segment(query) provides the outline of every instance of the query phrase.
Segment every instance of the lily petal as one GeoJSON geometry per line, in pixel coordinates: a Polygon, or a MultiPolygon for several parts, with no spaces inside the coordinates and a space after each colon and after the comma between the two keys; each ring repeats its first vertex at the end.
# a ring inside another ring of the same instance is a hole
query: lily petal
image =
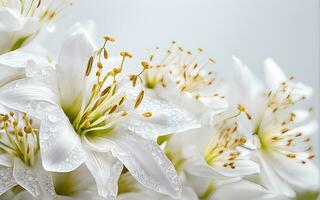
{"type": "MultiPolygon", "coordinates": [[[[155,139],[159,136],[164,135],[183,132],[191,129],[198,128],[201,126],[192,114],[187,111],[179,106],[172,103],[158,100],[145,95],[140,105],[126,118],[124,123],[120,124],[120,126],[128,127],[129,130],[136,133],[145,138],[155,139]],[[151,116],[144,116],[145,113],[151,113],[151,116]]],[[[135,88],[130,87],[132,86],[128,86],[124,88],[124,89],[130,102],[134,102],[136,100],[138,93],[135,88]]]]}
{"type": "Polygon", "coordinates": [[[308,98],[313,95],[313,90],[311,87],[307,86],[300,82],[296,83],[290,80],[288,82],[288,79],[285,74],[281,69],[279,65],[276,63],[270,58],[269,58],[265,60],[265,73],[266,81],[268,86],[272,91],[276,91],[278,89],[282,82],[287,82],[288,86],[293,89],[291,96],[294,100],[298,100],[302,98],[308,98]]]}
{"type": "Polygon", "coordinates": [[[271,155],[270,163],[278,174],[287,182],[292,185],[308,190],[312,190],[316,191],[320,188],[319,181],[319,171],[317,167],[312,161],[307,160],[306,159],[305,164],[302,164],[300,160],[289,158],[284,155],[282,155],[273,152],[271,155]]]}
{"type": "Polygon", "coordinates": [[[41,161],[38,160],[33,167],[29,167],[24,164],[19,158],[16,158],[14,162],[13,175],[17,183],[28,191],[34,196],[37,197],[48,198],[52,198],[56,195],[55,194],[52,178],[49,172],[44,171],[42,167],[41,161]]]}
{"type": "Polygon", "coordinates": [[[71,106],[79,95],[84,86],[85,80],[85,73],[88,61],[90,57],[94,51],[94,46],[89,36],[89,33],[82,27],[78,23],[72,29],[71,33],[65,40],[62,48],[57,66],[57,73],[60,81],[59,84],[60,92],[62,97],[63,105],[67,107],[71,106]]]}
{"type": "Polygon", "coordinates": [[[287,78],[284,72],[283,72],[278,64],[274,62],[274,60],[270,58],[267,58],[265,61],[265,69],[264,67],[265,72],[265,76],[266,82],[268,86],[272,91],[276,91],[279,86],[280,86],[282,82],[287,81],[287,78]]]}
{"type": "Polygon", "coordinates": [[[270,190],[275,191],[277,192],[275,193],[283,194],[290,198],[294,198],[296,195],[292,188],[278,176],[274,170],[269,164],[266,153],[261,152],[257,152],[256,156],[257,156],[261,171],[260,174],[261,180],[263,185],[270,190]]]}
{"type": "Polygon", "coordinates": [[[243,180],[241,181],[223,185],[217,188],[213,195],[213,199],[216,200],[231,200],[235,199],[242,200],[252,199],[267,200],[288,200],[290,199],[282,195],[274,193],[271,191],[269,191],[261,186],[251,182],[249,181],[243,180]]]}
{"type": "Polygon", "coordinates": [[[95,152],[91,151],[88,155],[88,160],[86,161],[86,165],[89,170],[90,170],[96,181],[97,186],[99,195],[107,199],[115,199],[117,195],[118,189],[118,180],[120,176],[123,167],[122,163],[117,160],[117,158],[113,157],[111,153],[103,153],[95,152]]]}
{"type": "Polygon", "coordinates": [[[0,101],[3,105],[28,114],[41,120],[40,135],[40,146],[42,159],[45,170],[52,171],[63,172],[70,171],[76,168],[86,160],[86,153],[82,148],[80,138],[74,130],[68,119],[58,104],[59,100],[55,93],[45,85],[38,81],[33,79],[25,79],[13,82],[6,86],[0,93],[0,101]]]}
{"type": "Polygon", "coordinates": [[[177,175],[173,166],[164,154],[159,146],[154,141],[143,138],[125,129],[119,129],[114,133],[110,133],[105,137],[100,137],[89,138],[93,144],[97,144],[99,145],[98,149],[111,149],[112,154],[119,159],[137,180],[146,187],[161,193],[167,194],[173,197],[179,197],[181,190],[181,186],[177,175]],[[97,141],[101,140],[107,142],[102,142],[96,143],[95,140],[97,141]],[[102,147],[103,144],[109,147],[102,147]]]}
{"type": "Polygon", "coordinates": [[[9,167],[0,166],[0,195],[1,195],[14,186],[17,185],[17,184],[13,177],[13,168],[9,167]]]}

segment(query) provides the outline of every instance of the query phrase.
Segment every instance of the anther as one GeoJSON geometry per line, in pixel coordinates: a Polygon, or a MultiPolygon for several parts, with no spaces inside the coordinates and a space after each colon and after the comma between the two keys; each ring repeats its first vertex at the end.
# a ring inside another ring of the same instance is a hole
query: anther
{"type": "Polygon", "coordinates": [[[288,156],[286,157],[291,158],[296,158],[296,155],[292,153],[290,153],[286,155],[288,156]]]}
{"type": "Polygon", "coordinates": [[[104,68],[103,67],[102,63],[100,61],[98,62],[97,63],[97,67],[100,69],[104,68]]]}
{"type": "Polygon", "coordinates": [[[143,99],[144,95],[144,91],[142,91],[144,90],[140,91],[139,95],[138,95],[135,103],[134,108],[137,108],[139,106],[143,99]]]}
{"type": "Polygon", "coordinates": [[[152,116],[152,112],[146,112],[142,114],[144,115],[142,116],[147,117],[151,117],[152,116]]]}
{"type": "Polygon", "coordinates": [[[132,58],[133,56],[128,52],[122,52],[119,54],[123,57],[127,57],[132,58]]]}
{"type": "Polygon", "coordinates": [[[149,63],[145,61],[142,61],[141,64],[142,65],[144,69],[148,69],[149,67],[149,63]]]}
{"type": "Polygon", "coordinates": [[[109,36],[104,36],[104,40],[114,42],[115,40],[113,37],[109,36]]]}
{"type": "Polygon", "coordinates": [[[88,61],[87,66],[86,72],[86,76],[89,76],[92,69],[93,61],[93,56],[91,56],[88,61]]]}

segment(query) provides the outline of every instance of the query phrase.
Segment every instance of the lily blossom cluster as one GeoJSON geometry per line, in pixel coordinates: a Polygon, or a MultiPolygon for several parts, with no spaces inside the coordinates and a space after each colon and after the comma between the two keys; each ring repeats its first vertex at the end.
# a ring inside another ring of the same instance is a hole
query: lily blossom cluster
{"type": "Polygon", "coordinates": [[[158,47],[148,53],[136,72],[129,68],[128,60],[134,59],[132,54],[126,51],[121,52],[115,57],[111,57],[110,48],[116,40],[109,35],[100,39],[101,45],[97,47],[95,39],[85,27],[75,24],[67,34],[56,61],[30,51],[27,47],[35,43],[34,39],[40,31],[62,13],[72,1],[30,0],[0,0],[0,165],[0,200],[19,200],[24,199],[47,200],[134,200],[139,199],[162,200],[229,200],[236,199],[291,200],[306,194],[316,196],[319,189],[319,172],[314,160],[313,134],[318,130],[313,108],[303,108],[307,104],[302,102],[310,98],[314,92],[312,88],[286,75],[272,59],[265,59],[265,83],[258,79],[242,61],[234,56],[233,81],[227,82],[214,71],[215,58],[203,58],[201,47],[194,52],[186,50],[173,41],[169,49],[162,51],[158,47]]]}

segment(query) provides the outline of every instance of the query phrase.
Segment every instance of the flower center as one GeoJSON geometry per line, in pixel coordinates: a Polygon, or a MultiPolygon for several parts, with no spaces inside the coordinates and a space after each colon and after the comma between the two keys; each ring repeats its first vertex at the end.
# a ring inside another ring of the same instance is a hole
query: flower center
{"type": "Polygon", "coordinates": [[[155,56],[158,54],[159,48],[157,47],[154,53],[153,51],[149,57],[150,67],[146,71],[145,75],[146,87],[150,88],[154,88],[159,85],[165,88],[167,85],[165,78],[168,74],[172,78],[178,90],[182,92],[186,92],[191,94],[194,98],[198,99],[202,97],[210,97],[217,96],[222,98],[224,97],[215,92],[210,92],[212,91],[212,87],[217,81],[216,73],[212,71],[207,72],[203,70],[210,64],[215,64],[215,60],[213,58],[209,58],[207,62],[201,65],[198,60],[199,55],[204,51],[199,47],[194,55],[191,51],[186,51],[181,47],[177,47],[175,41],[173,41],[170,48],[166,51],[163,57],[159,59],[155,56]],[[203,91],[208,89],[210,91],[203,91]]]}
{"type": "Polygon", "coordinates": [[[213,138],[212,142],[207,143],[209,147],[204,155],[204,158],[209,165],[213,165],[215,162],[220,161],[224,162],[223,167],[229,167],[233,169],[235,168],[234,162],[238,157],[241,153],[235,148],[242,145],[246,143],[246,138],[238,135],[238,124],[234,121],[241,113],[245,113],[249,119],[249,116],[242,105],[239,105],[238,108],[239,112],[237,114],[226,119],[222,122],[216,125],[217,136],[213,138]]]}
{"type": "MultiPolygon", "coordinates": [[[[129,111],[123,110],[122,108],[127,98],[126,93],[119,88],[119,82],[116,77],[122,72],[125,59],[133,56],[127,52],[121,52],[120,55],[122,59],[120,66],[112,68],[105,73],[103,73],[104,68],[103,59],[108,61],[108,52],[106,46],[108,41],[114,42],[113,38],[107,36],[103,38],[105,39],[104,45],[89,58],[85,74],[86,78],[90,79],[91,78],[96,79],[90,89],[90,94],[88,99],[83,100],[80,110],[76,116],[72,121],[72,124],[76,132],[82,136],[88,133],[95,132],[96,135],[100,133],[104,134],[112,130],[115,123],[127,115],[129,111]],[[92,73],[94,69],[96,73],[92,73]]],[[[139,106],[144,96],[144,92],[142,89],[137,97],[134,107],[135,108],[139,106]]],[[[133,86],[135,86],[139,76],[139,74],[130,76],[133,86]]]]}
{"type": "MultiPolygon", "coordinates": [[[[305,99],[305,96],[295,97],[294,94],[294,89],[288,87],[287,83],[283,82],[275,92],[270,91],[266,93],[267,107],[264,112],[261,120],[257,129],[256,134],[259,137],[261,146],[259,147],[265,151],[272,150],[276,152],[284,155],[290,158],[296,159],[303,164],[305,164],[306,160],[314,158],[310,142],[310,138],[305,136],[302,132],[294,129],[296,121],[297,115],[293,112],[287,112],[288,108],[305,99]],[[299,156],[296,155],[299,152],[299,156]]],[[[309,112],[313,111],[311,109],[309,112]]]]}
{"type": "Polygon", "coordinates": [[[26,165],[31,166],[35,163],[35,156],[39,149],[39,130],[32,127],[32,120],[24,113],[20,121],[16,113],[11,112],[8,114],[0,114],[0,151],[4,152],[16,157],[20,158],[26,165]]]}

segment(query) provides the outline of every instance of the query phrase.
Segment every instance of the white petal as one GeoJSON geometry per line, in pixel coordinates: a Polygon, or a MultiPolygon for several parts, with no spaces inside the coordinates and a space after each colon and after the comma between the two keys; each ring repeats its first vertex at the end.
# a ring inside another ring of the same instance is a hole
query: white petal
{"type": "Polygon", "coordinates": [[[277,193],[285,195],[290,198],[294,198],[295,197],[295,193],[292,188],[279,177],[274,170],[270,165],[271,163],[266,159],[268,155],[265,153],[257,152],[257,155],[260,166],[260,175],[262,183],[267,189],[274,191],[277,193]]]}
{"type": "Polygon", "coordinates": [[[255,111],[261,109],[259,106],[261,107],[259,103],[256,102],[262,102],[262,96],[264,88],[264,87],[261,83],[254,75],[249,68],[249,67],[244,64],[243,64],[241,60],[234,56],[233,55],[234,65],[234,76],[235,81],[233,87],[230,92],[230,100],[233,102],[239,104],[237,103],[243,104],[248,107],[247,109],[249,110],[251,114],[255,116],[255,111]]]}
{"type": "Polygon", "coordinates": [[[255,135],[253,135],[255,127],[251,119],[250,121],[245,115],[241,114],[237,119],[238,128],[238,132],[240,136],[242,136],[246,138],[246,143],[243,145],[247,148],[252,149],[257,149],[257,146],[255,142],[255,135]]]}
{"type": "Polygon", "coordinates": [[[113,155],[119,159],[136,179],[146,187],[161,193],[167,194],[174,197],[178,197],[181,191],[181,187],[180,182],[172,164],[170,162],[166,157],[159,146],[153,141],[137,136],[130,132],[125,130],[119,130],[119,133],[110,135],[109,139],[114,142],[114,146],[112,150],[113,155]]]}
{"type": "Polygon", "coordinates": [[[0,166],[7,167],[13,167],[13,160],[11,155],[7,153],[0,153],[0,166]]]}
{"type": "Polygon", "coordinates": [[[93,152],[88,153],[88,160],[86,161],[86,165],[91,172],[91,173],[94,177],[95,178],[98,189],[99,195],[107,199],[115,199],[117,195],[118,189],[118,180],[121,173],[123,167],[122,163],[118,161],[118,159],[112,156],[111,153],[103,153],[95,152],[91,151],[93,152]]]}
{"type": "Polygon", "coordinates": [[[14,166],[13,173],[14,178],[18,184],[31,193],[34,197],[44,198],[52,198],[56,195],[55,194],[52,178],[50,173],[45,171],[42,167],[41,160],[37,161],[34,166],[30,167],[25,165],[19,158],[16,158],[14,162],[14,166]]]}
{"type": "Polygon", "coordinates": [[[302,164],[300,160],[289,158],[287,156],[279,154],[279,153],[272,152],[271,155],[271,159],[269,158],[270,163],[278,174],[287,182],[292,185],[308,190],[312,190],[316,191],[320,188],[319,183],[319,170],[316,165],[312,162],[308,160],[305,160],[306,164],[302,164]]]}
{"type": "Polygon", "coordinates": [[[39,64],[44,63],[48,63],[48,60],[45,58],[44,57],[29,53],[22,50],[14,50],[16,51],[11,51],[0,56],[0,66],[7,67],[18,68],[16,69],[22,68],[26,68],[29,61],[32,61],[39,64]]]}
{"type": "Polygon", "coordinates": [[[292,99],[295,100],[299,100],[303,97],[304,98],[308,98],[313,95],[313,90],[311,87],[307,86],[300,82],[294,82],[288,79],[285,74],[281,69],[279,65],[275,63],[272,59],[269,58],[265,60],[265,75],[268,86],[272,91],[276,91],[279,87],[282,82],[286,82],[289,88],[293,89],[291,94],[290,94],[292,99]]]}
{"type": "Polygon", "coordinates": [[[265,73],[265,78],[269,88],[273,91],[276,91],[279,87],[282,82],[287,81],[287,78],[283,71],[281,70],[280,66],[276,63],[271,58],[267,58],[265,61],[265,69],[264,67],[265,73]]]}
{"type": "MultiPolygon", "coordinates": [[[[127,128],[131,131],[137,133],[145,138],[149,138],[153,139],[159,136],[164,135],[183,132],[192,129],[201,127],[199,123],[192,114],[177,105],[173,104],[169,102],[160,101],[145,95],[141,103],[138,108],[125,119],[125,123],[121,124],[124,128],[127,128]],[[147,117],[142,115],[146,112],[151,112],[153,116],[147,117]]],[[[138,94],[134,88],[126,86],[125,90],[130,102],[134,102],[138,94]]]]}
{"type": "Polygon", "coordinates": [[[16,185],[16,182],[13,177],[13,168],[9,167],[0,166],[0,195],[1,195],[5,192],[11,188],[16,185]]]}
{"type": "Polygon", "coordinates": [[[41,120],[40,135],[40,140],[41,154],[43,161],[44,168],[49,171],[65,172],[70,171],[78,167],[86,158],[86,153],[82,148],[80,138],[74,130],[68,119],[58,104],[58,98],[55,93],[38,81],[30,79],[24,79],[5,86],[7,87],[0,92],[0,102],[9,107],[26,113],[41,120]]]}
{"type": "Polygon", "coordinates": [[[289,200],[289,198],[287,198],[281,195],[274,193],[271,192],[273,191],[269,191],[261,186],[251,182],[245,180],[241,180],[243,181],[223,185],[217,188],[213,195],[213,199],[216,200],[235,200],[233,199],[242,200],[256,199],[263,200],[289,200]]]}
{"type": "Polygon", "coordinates": [[[76,24],[72,29],[71,33],[65,40],[63,44],[62,50],[61,50],[57,67],[57,73],[59,77],[59,84],[61,94],[62,94],[64,106],[68,107],[73,104],[82,89],[85,82],[85,72],[87,67],[87,63],[89,59],[93,54],[94,48],[93,42],[91,40],[87,31],[78,24],[76,24]]]}
{"type": "Polygon", "coordinates": [[[11,32],[16,31],[22,28],[23,24],[23,19],[19,13],[15,10],[9,8],[3,7],[1,7],[0,10],[0,32],[11,32]]]}

